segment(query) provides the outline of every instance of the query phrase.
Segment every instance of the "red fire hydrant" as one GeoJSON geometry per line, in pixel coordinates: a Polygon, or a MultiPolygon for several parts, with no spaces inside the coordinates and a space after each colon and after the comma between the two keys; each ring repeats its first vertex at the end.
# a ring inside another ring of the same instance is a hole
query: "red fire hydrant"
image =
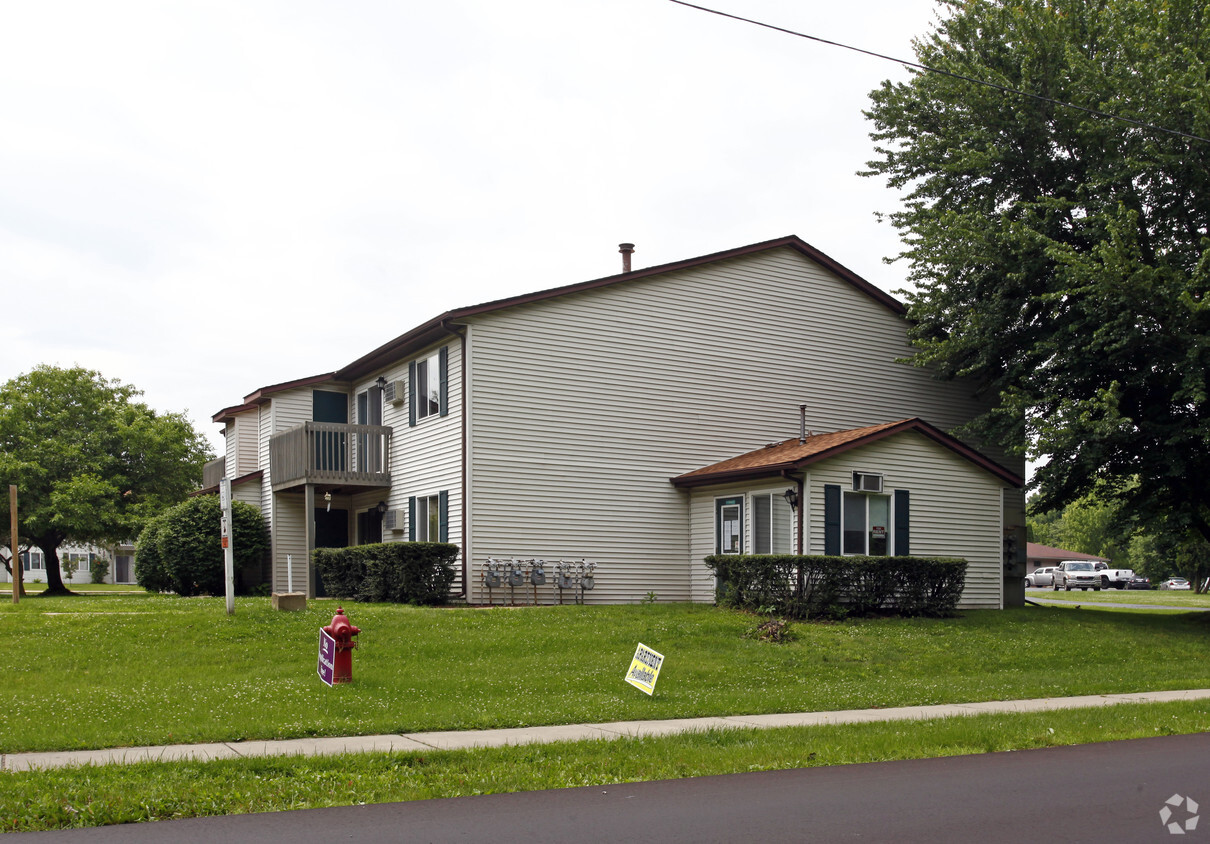
{"type": "Polygon", "coordinates": [[[360,629],[352,625],[341,607],[338,607],[337,612],[329,625],[322,629],[335,640],[335,651],[332,683],[352,682],[352,649],[357,648],[357,643],[351,638],[359,633],[360,629]]]}

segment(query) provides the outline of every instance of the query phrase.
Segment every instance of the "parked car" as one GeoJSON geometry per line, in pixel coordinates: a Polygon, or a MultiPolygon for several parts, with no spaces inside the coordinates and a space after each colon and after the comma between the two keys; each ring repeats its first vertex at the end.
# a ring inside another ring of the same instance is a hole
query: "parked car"
{"type": "Polygon", "coordinates": [[[1127,584],[1126,589],[1150,589],[1151,587],[1150,581],[1148,577],[1141,575],[1135,574],[1127,584]]]}
{"type": "Polygon", "coordinates": [[[1025,578],[1025,587],[1044,586],[1053,586],[1055,567],[1042,567],[1029,574],[1025,578]]]}
{"type": "Polygon", "coordinates": [[[1160,583],[1158,588],[1162,590],[1191,590],[1191,585],[1187,579],[1179,577],[1172,577],[1160,583]]]}
{"type": "Polygon", "coordinates": [[[1112,588],[1122,589],[1126,588],[1130,580],[1134,574],[1132,570],[1128,569],[1114,569],[1109,567],[1107,563],[1101,562],[1095,562],[1094,567],[1100,574],[1102,588],[1112,588]]]}
{"type": "Polygon", "coordinates": [[[1088,561],[1064,561],[1059,564],[1054,573],[1053,590],[1062,588],[1069,591],[1073,588],[1101,590],[1102,586],[1101,578],[1093,563],[1088,561]]]}

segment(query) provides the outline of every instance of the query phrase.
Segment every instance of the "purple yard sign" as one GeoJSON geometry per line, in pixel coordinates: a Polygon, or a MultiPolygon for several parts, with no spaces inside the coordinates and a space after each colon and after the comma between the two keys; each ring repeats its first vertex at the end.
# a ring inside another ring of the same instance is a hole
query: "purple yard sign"
{"type": "Polygon", "coordinates": [[[321,628],[319,632],[319,644],[317,673],[322,681],[329,686],[333,686],[335,647],[335,639],[321,628]]]}

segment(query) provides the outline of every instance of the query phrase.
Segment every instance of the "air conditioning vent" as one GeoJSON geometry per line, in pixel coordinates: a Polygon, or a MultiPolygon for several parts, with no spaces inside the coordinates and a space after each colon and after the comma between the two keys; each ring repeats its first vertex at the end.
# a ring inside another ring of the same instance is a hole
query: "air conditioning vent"
{"type": "Polygon", "coordinates": [[[868,492],[881,493],[883,490],[883,476],[880,474],[853,472],[853,490],[861,492],[868,492]]]}
{"type": "Polygon", "coordinates": [[[386,382],[383,393],[385,401],[392,404],[399,404],[406,400],[405,382],[401,380],[386,382]]]}
{"type": "Polygon", "coordinates": [[[403,510],[386,510],[383,515],[383,530],[394,531],[402,531],[405,527],[405,515],[403,510]]]}

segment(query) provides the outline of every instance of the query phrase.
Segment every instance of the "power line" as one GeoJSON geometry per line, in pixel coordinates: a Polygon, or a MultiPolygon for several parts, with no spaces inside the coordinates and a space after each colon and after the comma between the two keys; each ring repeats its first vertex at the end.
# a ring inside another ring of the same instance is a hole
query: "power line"
{"type": "Polygon", "coordinates": [[[1167,128],[1013,88],[984,80],[867,50],[756,20],[721,11],[681,0],[668,0],[673,3],[722,17],[757,26],[899,64],[912,69],[939,74],[1003,92],[1125,123],[1138,127],[1209,144],[1210,138],[1167,128]]]}

